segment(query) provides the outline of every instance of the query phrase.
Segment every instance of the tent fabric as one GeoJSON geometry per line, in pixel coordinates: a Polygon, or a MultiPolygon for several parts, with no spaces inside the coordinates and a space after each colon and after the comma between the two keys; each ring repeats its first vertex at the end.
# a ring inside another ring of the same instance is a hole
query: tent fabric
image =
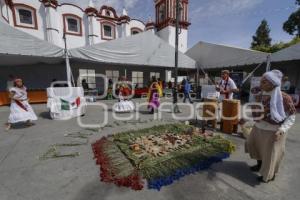
{"type": "Polygon", "coordinates": [[[190,57],[196,61],[199,66],[205,69],[223,68],[230,67],[235,67],[256,64],[266,62],[268,54],[262,52],[239,48],[222,45],[215,44],[203,42],[200,42],[194,46],[186,52],[186,55],[190,57]]]}
{"type": "MultiPolygon", "coordinates": [[[[147,31],[139,34],[110,41],[102,43],[84,47],[73,49],[69,51],[71,59],[80,59],[90,61],[100,62],[105,63],[115,63],[119,64],[147,66],[166,67],[174,67],[175,63],[175,49],[166,42],[151,32],[147,31]]],[[[197,63],[192,59],[180,52],[179,55],[179,68],[186,68],[195,69],[197,63]]]]}
{"type": "Polygon", "coordinates": [[[272,54],[271,57],[271,61],[274,62],[291,61],[296,60],[300,60],[300,43],[295,45],[294,45],[272,54]]]}
{"type": "Polygon", "coordinates": [[[4,22],[0,20],[0,51],[1,65],[3,65],[2,60],[6,59],[7,63],[4,64],[8,64],[11,63],[7,59],[10,57],[18,57],[18,60],[12,60],[12,63],[17,64],[23,64],[21,56],[25,56],[24,58],[26,62],[32,64],[42,62],[44,57],[46,62],[53,62],[59,58],[59,60],[63,60],[64,51],[63,49],[52,44],[48,42],[37,38],[29,34],[12,27],[4,22]]]}

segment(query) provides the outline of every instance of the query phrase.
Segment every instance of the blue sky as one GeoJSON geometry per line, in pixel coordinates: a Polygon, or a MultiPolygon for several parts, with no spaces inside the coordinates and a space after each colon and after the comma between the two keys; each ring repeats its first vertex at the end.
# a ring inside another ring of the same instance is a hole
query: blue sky
{"type": "MultiPolygon", "coordinates": [[[[287,41],[292,38],[282,30],[282,25],[287,19],[290,14],[296,9],[295,0],[190,0],[189,10],[190,8],[190,19],[192,24],[189,30],[189,48],[200,41],[203,41],[241,47],[245,48],[249,48],[252,40],[252,36],[255,32],[262,19],[266,19],[269,23],[271,30],[271,36],[274,42],[283,41],[287,41]]],[[[128,11],[129,16],[147,21],[150,15],[154,20],[154,0],[94,0],[95,6],[99,7],[104,4],[110,5],[116,8],[119,14],[124,6],[128,11]]],[[[89,0],[60,0],[62,1],[75,3],[85,7],[88,5],[89,0]]]]}

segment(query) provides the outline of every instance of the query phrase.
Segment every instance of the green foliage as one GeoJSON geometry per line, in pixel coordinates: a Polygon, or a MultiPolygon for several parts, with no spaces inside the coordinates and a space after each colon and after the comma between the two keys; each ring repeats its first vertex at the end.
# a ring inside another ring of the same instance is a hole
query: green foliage
{"type": "Polygon", "coordinates": [[[300,37],[295,37],[295,38],[291,40],[292,41],[286,43],[282,42],[276,43],[270,46],[267,46],[269,47],[263,45],[257,46],[251,49],[255,50],[269,53],[273,53],[281,50],[285,48],[287,48],[298,43],[300,43],[300,37]]]}
{"type": "MultiPolygon", "coordinates": [[[[295,35],[299,37],[300,37],[300,7],[299,9],[291,14],[288,19],[283,25],[283,30],[287,32],[287,33],[291,35],[295,35]]],[[[300,4],[300,0],[299,1],[299,6],[300,4]]]]}
{"type": "Polygon", "coordinates": [[[230,141],[225,139],[220,136],[216,136],[206,139],[200,136],[194,136],[191,143],[189,145],[181,147],[177,150],[175,150],[166,155],[157,157],[148,155],[140,157],[137,157],[130,147],[130,146],[135,139],[142,136],[157,135],[162,135],[166,133],[172,133],[180,135],[185,134],[192,127],[184,124],[171,124],[167,125],[163,125],[135,131],[131,131],[118,134],[112,136],[115,146],[109,147],[106,151],[110,157],[117,153],[116,152],[120,151],[124,153],[119,156],[114,156],[113,169],[118,169],[115,171],[121,172],[126,169],[129,173],[132,170],[127,170],[128,166],[125,157],[139,170],[145,179],[159,178],[173,175],[178,169],[188,168],[202,161],[206,160],[221,153],[231,153],[235,150],[235,146],[230,141]],[[109,149],[113,147],[113,152],[109,149]]]}
{"type": "MultiPolygon", "coordinates": [[[[295,35],[299,37],[300,37],[300,8],[299,9],[291,14],[288,19],[283,25],[283,30],[287,32],[287,33],[291,35],[295,35]]],[[[298,5],[300,6],[300,0],[296,0],[296,5],[298,5]]]]}
{"type": "Polygon", "coordinates": [[[270,37],[270,29],[267,21],[264,19],[259,26],[256,31],[256,33],[253,37],[253,41],[251,45],[251,48],[254,49],[259,46],[270,47],[272,39],[270,37]]]}

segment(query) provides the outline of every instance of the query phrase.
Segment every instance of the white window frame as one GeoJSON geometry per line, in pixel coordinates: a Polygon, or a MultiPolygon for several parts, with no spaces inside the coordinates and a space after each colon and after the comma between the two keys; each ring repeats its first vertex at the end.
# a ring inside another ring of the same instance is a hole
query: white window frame
{"type": "Polygon", "coordinates": [[[118,82],[120,76],[120,72],[117,70],[106,70],[106,76],[108,80],[111,79],[114,83],[117,82],[118,82]]]}
{"type": "Polygon", "coordinates": [[[65,18],[65,23],[66,27],[65,27],[67,32],[69,33],[80,34],[81,34],[81,20],[76,17],[66,15],[65,18]],[[77,27],[78,31],[69,30],[69,28],[68,19],[72,19],[77,21],[77,27]]]}
{"type": "Polygon", "coordinates": [[[156,78],[157,79],[161,78],[160,77],[160,72],[150,72],[150,81],[154,75],[156,78]]]}
{"type": "Polygon", "coordinates": [[[79,74],[78,83],[77,85],[82,86],[82,80],[85,79],[88,84],[90,89],[95,89],[96,87],[96,73],[94,69],[84,69],[80,68],[79,70],[79,74]]]}
{"type": "Polygon", "coordinates": [[[34,29],[35,28],[37,27],[36,20],[37,22],[36,17],[36,15],[35,10],[21,5],[18,5],[14,7],[15,11],[15,21],[17,26],[25,27],[34,29]],[[31,12],[32,22],[32,24],[22,23],[20,19],[20,15],[19,10],[25,10],[31,12]]]}
{"type": "Polygon", "coordinates": [[[102,23],[101,27],[102,25],[102,37],[103,39],[107,39],[110,40],[115,39],[116,35],[115,37],[115,26],[111,24],[107,23],[102,23]],[[104,28],[105,26],[109,26],[111,29],[111,36],[109,36],[105,35],[105,31],[104,28]]]}
{"type": "Polygon", "coordinates": [[[132,83],[135,87],[137,83],[139,87],[144,87],[144,72],[138,71],[132,71],[132,83]]]}

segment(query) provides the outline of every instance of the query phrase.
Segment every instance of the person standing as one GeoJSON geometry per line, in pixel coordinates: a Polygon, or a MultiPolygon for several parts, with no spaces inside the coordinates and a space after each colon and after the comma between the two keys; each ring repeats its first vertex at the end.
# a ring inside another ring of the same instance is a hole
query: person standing
{"type": "Polygon", "coordinates": [[[81,84],[83,89],[85,90],[83,91],[89,91],[90,87],[89,89],[89,85],[86,80],[87,79],[83,79],[81,84]]]}
{"type": "Polygon", "coordinates": [[[29,102],[27,94],[27,90],[23,83],[22,79],[15,79],[14,82],[14,88],[13,86],[10,90],[11,105],[10,106],[10,114],[8,118],[8,121],[6,125],[6,130],[10,130],[12,124],[22,122],[26,122],[26,125],[29,126],[33,125],[31,121],[37,120],[37,117],[29,103],[29,102]]]}
{"type": "Polygon", "coordinates": [[[113,108],[114,112],[119,113],[124,113],[131,112],[135,110],[135,106],[133,102],[129,99],[132,93],[132,90],[129,85],[127,81],[126,77],[121,77],[120,81],[118,84],[118,98],[119,98],[118,102],[113,105],[113,108]]]}
{"type": "Polygon", "coordinates": [[[155,110],[159,108],[160,104],[160,97],[164,96],[163,95],[162,89],[156,78],[157,77],[152,77],[152,83],[149,88],[148,95],[148,109],[150,114],[153,114],[155,110]]]}
{"type": "Polygon", "coordinates": [[[233,94],[234,92],[238,92],[238,89],[234,81],[229,77],[230,73],[228,70],[223,70],[221,73],[221,77],[222,79],[216,87],[217,91],[221,92],[220,93],[220,99],[221,101],[225,99],[233,99],[233,94]]]}
{"type": "Polygon", "coordinates": [[[185,81],[183,87],[184,96],[183,103],[187,102],[186,101],[187,98],[192,105],[193,101],[191,99],[190,93],[191,89],[191,85],[188,79],[186,80],[185,81]]]}
{"type": "Polygon", "coordinates": [[[257,179],[262,182],[266,182],[273,181],[279,170],[280,164],[284,156],[286,139],[288,131],[295,122],[296,109],[290,96],[283,92],[281,92],[281,87],[282,73],[278,70],[273,70],[264,74],[261,80],[260,87],[262,91],[260,95],[257,97],[257,101],[263,105],[263,113],[253,113],[255,118],[257,116],[256,122],[246,142],[245,147],[246,153],[249,153],[251,158],[257,160],[257,165],[251,167],[251,170],[258,172],[262,175],[257,179]]]}
{"type": "Polygon", "coordinates": [[[173,85],[171,81],[169,81],[168,84],[168,89],[172,89],[173,87],[173,85]]]}

